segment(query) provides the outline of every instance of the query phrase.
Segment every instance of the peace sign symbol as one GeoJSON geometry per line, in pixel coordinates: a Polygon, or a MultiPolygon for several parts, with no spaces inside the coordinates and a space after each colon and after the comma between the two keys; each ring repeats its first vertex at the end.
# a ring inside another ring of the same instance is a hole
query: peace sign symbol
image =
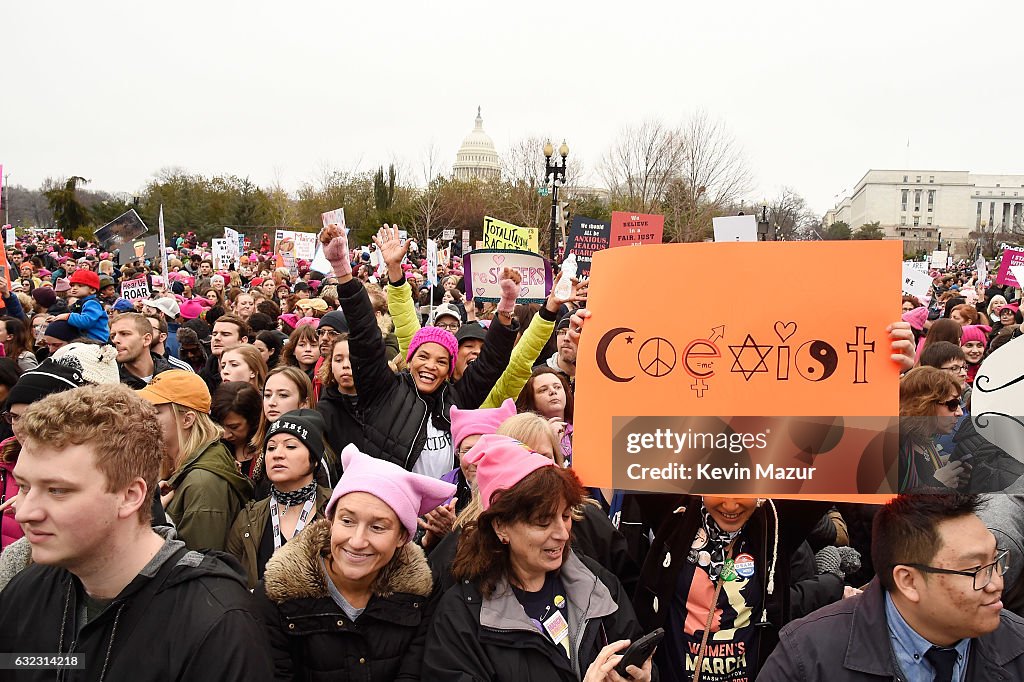
{"type": "Polygon", "coordinates": [[[658,378],[669,374],[674,368],[677,358],[674,346],[666,339],[659,337],[652,337],[643,343],[638,352],[638,361],[641,368],[647,375],[658,378]]]}

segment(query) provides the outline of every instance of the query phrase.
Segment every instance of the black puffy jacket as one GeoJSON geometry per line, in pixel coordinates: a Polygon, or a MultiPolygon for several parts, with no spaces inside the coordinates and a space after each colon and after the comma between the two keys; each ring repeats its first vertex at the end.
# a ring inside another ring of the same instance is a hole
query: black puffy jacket
{"type": "Polygon", "coordinates": [[[518,324],[507,327],[496,321],[490,325],[483,350],[477,360],[471,363],[457,383],[445,382],[432,395],[419,392],[408,370],[395,375],[388,365],[384,344],[368,294],[360,281],[354,279],[338,286],[339,301],[350,327],[349,345],[352,368],[363,417],[365,444],[365,453],[412,470],[426,442],[428,417],[439,431],[450,432],[450,408],[455,405],[462,409],[478,409],[507,367],[518,330],[518,324]]]}
{"type": "Polygon", "coordinates": [[[341,394],[335,386],[330,386],[322,392],[316,406],[316,410],[320,413],[325,422],[324,435],[328,443],[334,452],[340,455],[345,446],[353,443],[361,452],[366,452],[362,419],[356,397],[341,394]]]}

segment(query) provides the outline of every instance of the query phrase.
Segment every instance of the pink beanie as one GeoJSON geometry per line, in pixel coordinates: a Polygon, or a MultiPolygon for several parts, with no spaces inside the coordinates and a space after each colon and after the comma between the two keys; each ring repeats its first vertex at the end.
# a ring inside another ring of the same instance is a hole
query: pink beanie
{"type": "Polygon", "coordinates": [[[203,307],[202,306],[197,299],[185,300],[181,298],[179,306],[180,314],[185,320],[198,318],[202,312],[203,307]]]}
{"type": "Polygon", "coordinates": [[[293,313],[285,313],[280,315],[278,319],[294,329],[298,326],[299,320],[298,316],[293,313]]]}
{"type": "Polygon", "coordinates": [[[961,346],[969,342],[980,342],[987,347],[987,334],[991,332],[991,327],[984,325],[969,325],[962,327],[961,346]]]}
{"type": "Polygon", "coordinates": [[[317,329],[319,325],[320,320],[314,317],[310,317],[306,316],[308,317],[303,317],[297,320],[294,326],[297,328],[303,325],[307,325],[311,326],[315,329],[317,329]]]}
{"type": "Polygon", "coordinates": [[[496,492],[513,487],[531,473],[545,466],[556,466],[552,460],[543,455],[532,451],[524,444],[510,437],[492,434],[482,436],[464,457],[463,461],[477,466],[476,479],[482,505],[485,510],[489,508],[496,492]]]}
{"type": "Polygon", "coordinates": [[[509,397],[497,408],[486,408],[461,410],[455,406],[450,409],[451,431],[451,443],[456,449],[465,438],[476,435],[494,434],[503,421],[517,414],[515,402],[509,397]]]}
{"type": "Polygon", "coordinates": [[[448,351],[450,357],[449,374],[454,368],[454,358],[458,351],[458,344],[455,336],[447,330],[437,327],[430,326],[423,327],[415,334],[410,343],[406,361],[410,361],[416,351],[422,344],[430,342],[436,343],[442,346],[448,351]]]}
{"type": "Polygon", "coordinates": [[[925,323],[928,317],[928,310],[925,306],[920,306],[902,314],[902,320],[911,324],[912,328],[923,332],[925,323]]]}
{"type": "Polygon", "coordinates": [[[363,492],[375,496],[390,507],[408,532],[410,540],[416,534],[418,517],[431,511],[454,495],[457,486],[440,480],[409,472],[394,464],[364,454],[352,443],[342,449],[341,460],[344,473],[335,487],[326,509],[326,518],[332,518],[338,499],[352,492],[363,492]]]}

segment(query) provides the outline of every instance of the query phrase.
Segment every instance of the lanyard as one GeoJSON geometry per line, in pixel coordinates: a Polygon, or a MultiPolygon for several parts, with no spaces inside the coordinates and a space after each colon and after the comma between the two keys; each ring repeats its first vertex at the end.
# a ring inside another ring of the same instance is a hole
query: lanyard
{"type": "MultiPolygon", "coordinates": [[[[275,498],[271,494],[270,503],[270,512],[275,550],[282,546],[282,538],[278,510],[278,506],[275,498]]],[[[298,518],[292,537],[294,537],[303,529],[311,511],[315,500],[315,494],[314,497],[306,501],[298,518]]]]}

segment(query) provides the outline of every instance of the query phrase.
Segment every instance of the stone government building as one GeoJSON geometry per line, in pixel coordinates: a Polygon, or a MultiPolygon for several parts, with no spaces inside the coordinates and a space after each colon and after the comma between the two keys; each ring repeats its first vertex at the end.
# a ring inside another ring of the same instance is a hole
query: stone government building
{"type": "Polygon", "coordinates": [[[464,139],[457,155],[453,170],[454,177],[459,180],[499,180],[501,171],[499,157],[492,139],[483,131],[483,120],[479,106],[474,128],[464,139]]]}
{"type": "Polygon", "coordinates": [[[980,233],[1024,233],[1024,175],[995,175],[977,174],[967,171],[877,170],[871,169],[857,182],[851,194],[842,199],[836,207],[825,214],[825,227],[841,221],[855,230],[863,224],[878,222],[885,233],[886,239],[904,239],[907,251],[928,251],[938,248],[941,234],[942,247],[960,256],[968,256],[968,241],[980,233]]]}

